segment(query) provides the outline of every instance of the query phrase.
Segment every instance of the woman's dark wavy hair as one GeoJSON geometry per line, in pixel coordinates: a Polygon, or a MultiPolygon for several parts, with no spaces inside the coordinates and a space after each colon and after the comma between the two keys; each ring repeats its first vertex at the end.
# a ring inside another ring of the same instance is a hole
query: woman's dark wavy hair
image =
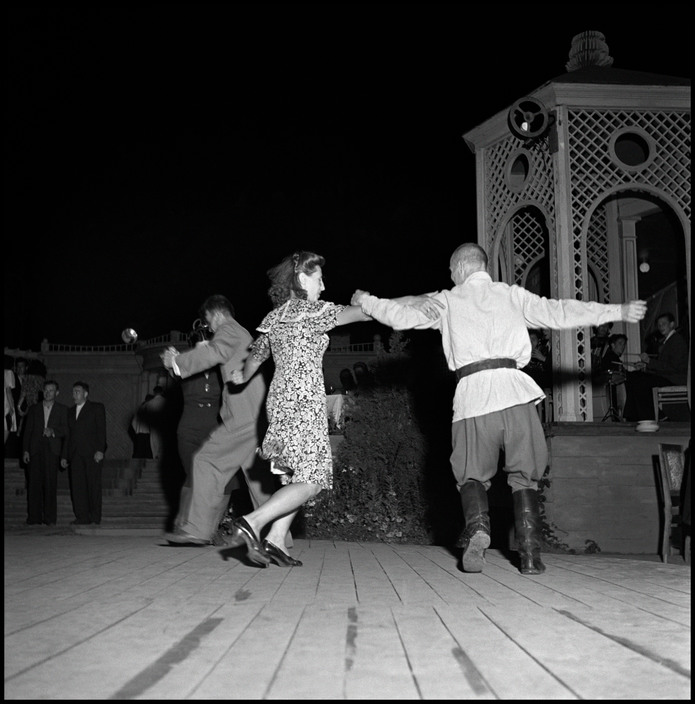
{"type": "Polygon", "coordinates": [[[298,251],[286,257],[277,265],[266,272],[272,284],[267,292],[275,309],[293,297],[306,299],[307,293],[300,283],[298,277],[300,272],[310,275],[314,273],[318,267],[323,267],[325,263],[324,257],[315,253],[306,251],[298,251]]]}

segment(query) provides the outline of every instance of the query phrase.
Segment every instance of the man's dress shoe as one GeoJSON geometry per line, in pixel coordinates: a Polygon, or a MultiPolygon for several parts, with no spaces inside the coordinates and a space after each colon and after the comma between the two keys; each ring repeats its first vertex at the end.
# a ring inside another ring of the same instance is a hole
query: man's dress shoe
{"type": "Polygon", "coordinates": [[[186,545],[201,546],[210,544],[210,541],[192,535],[180,529],[178,529],[172,532],[165,533],[165,539],[170,543],[178,545],[186,545]]]}

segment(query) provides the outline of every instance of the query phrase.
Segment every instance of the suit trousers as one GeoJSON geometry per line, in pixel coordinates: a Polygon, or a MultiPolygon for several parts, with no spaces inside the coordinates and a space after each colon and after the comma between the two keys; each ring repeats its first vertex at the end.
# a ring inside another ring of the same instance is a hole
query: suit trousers
{"type": "Polygon", "coordinates": [[[27,470],[27,493],[28,523],[57,523],[57,477],[59,469],[60,457],[52,452],[48,439],[43,439],[40,443],[40,449],[38,454],[32,454],[27,470]]]}
{"type": "Polygon", "coordinates": [[[97,462],[91,457],[76,455],[70,459],[70,484],[73,509],[76,520],[81,523],[100,523],[102,515],[102,468],[103,462],[97,462]]]}
{"type": "Polygon", "coordinates": [[[194,456],[193,460],[191,488],[183,486],[179,513],[174,524],[191,535],[208,540],[212,539],[225,512],[230,498],[230,482],[240,468],[244,471],[251,499],[255,508],[269,499],[274,487],[273,477],[266,466],[258,471],[255,461],[258,442],[257,422],[253,422],[230,431],[225,425],[218,425],[194,456]]]}

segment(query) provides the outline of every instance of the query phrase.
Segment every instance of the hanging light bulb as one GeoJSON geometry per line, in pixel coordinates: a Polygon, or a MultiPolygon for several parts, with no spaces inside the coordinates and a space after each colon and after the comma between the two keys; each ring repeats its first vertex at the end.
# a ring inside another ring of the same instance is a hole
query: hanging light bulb
{"type": "Polygon", "coordinates": [[[121,338],[125,344],[132,344],[136,342],[138,338],[137,332],[132,328],[125,328],[121,334],[121,338]]]}
{"type": "Polygon", "coordinates": [[[639,266],[639,272],[647,274],[650,270],[650,266],[648,262],[646,261],[642,261],[639,266]]]}

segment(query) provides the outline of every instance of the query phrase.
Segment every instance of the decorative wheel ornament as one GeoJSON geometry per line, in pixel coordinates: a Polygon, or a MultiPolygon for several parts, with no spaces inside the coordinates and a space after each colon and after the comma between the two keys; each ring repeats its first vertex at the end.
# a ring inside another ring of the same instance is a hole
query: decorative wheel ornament
{"type": "Polygon", "coordinates": [[[534,139],[543,135],[549,126],[549,114],[542,102],[536,98],[530,97],[526,97],[516,101],[509,110],[508,115],[508,123],[510,130],[514,136],[523,139],[534,139]]]}

